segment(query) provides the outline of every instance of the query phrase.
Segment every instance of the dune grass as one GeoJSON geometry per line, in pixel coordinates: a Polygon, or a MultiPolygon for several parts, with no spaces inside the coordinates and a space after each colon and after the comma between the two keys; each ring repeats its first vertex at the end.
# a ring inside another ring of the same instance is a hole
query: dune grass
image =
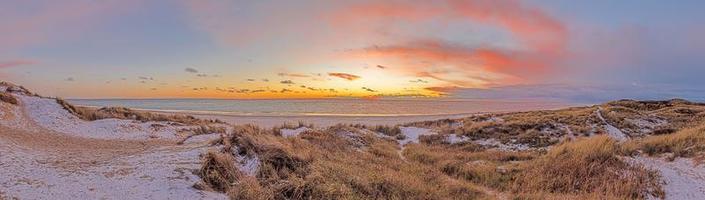
{"type": "Polygon", "coordinates": [[[260,129],[253,126],[236,126],[233,135],[223,140],[225,147],[220,154],[209,153],[206,157],[201,175],[213,188],[224,191],[233,199],[254,197],[262,199],[476,199],[483,196],[470,182],[456,180],[431,167],[413,162],[404,162],[397,153],[398,147],[396,143],[373,136],[363,136],[356,139],[364,140],[364,146],[355,146],[355,142],[335,131],[345,131],[341,127],[322,130],[307,131],[294,138],[283,138],[269,130],[260,129]],[[258,172],[254,177],[248,177],[240,173],[233,173],[232,165],[210,166],[219,164],[215,159],[224,160],[223,155],[229,156],[238,155],[242,157],[256,155],[260,160],[258,172]],[[224,182],[232,184],[220,184],[224,182]]]}
{"type": "Polygon", "coordinates": [[[0,92],[0,101],[15,105],[17,105],[19,103],[17,99],[9,93],[5,92],[0,92]]]}
{"type": "Polygon", "coordinates": [[[91,121],[110,118],[135,120],[143,122],[152,121],[159,121],[179,123],[183,125],[205,125],[215,123],[224,124],[224,122],[217,120],[208,120],[200,119],[187,115],[176,114],[172,115],[162,114],[144,111],[138,111],[122,107],[109,107],[99,108],[75,106],[62,99],[58,98],[55,100],[65,109],[81,119],[91,121]]]}
{"type": "Polygon", "coordinates": [[[701,123],[698,127],[684,129],[675,133],[666,135],[657,135],[644,138],[640,140],[634,140],[624,145],[627,152],[632,153],[636,151],[641,151],[651,156],[666,153],[673,153],[675,157],[691,157],[703,152],[705,152],[705,124],[701,123]]]}
{"type": "Polygon", "coordinates": [[[233,199],[481,199],[493,198],[484,188],[508,194],[518,199],[559,199],[570,198],[593,199],[644,199],[647,195],[662,197],[663,193],[659,185],[657,173],[624,161],[619,157],[621,148],[615,141],[605,136],[600,136],[561,143],[548,151],[523,151],[515,152],[486,149],[473,143],[452,143],[424,142],[406,145],[401,153],[396,141],[352,126],[336,126],[325,129],[316,129],[302,133],[297,137],[283,138],[271,129],[263,129],[250,125],[233,127],[234,131],[221,141],[222,150],[206,154],[201,172],[201,176],[206,184],[215,190],[225,192],[233,199]],[[259,161],[258,169],[254,176],[249,176],[238,170],[238,159],[257,157],[259,161]]]}
{"type": "Polygon", "coordinates": [[[570,194],[577,195],[597,195],[603,198],[614,199],[644,199],[648,195],[663,197],[664,193],[660,186],[658,173],[626,162],[618,158],[620,148],[616,142],[606,136],[597,136],[556,146],[545,155],[538,159],[523,164],[523,170],[517,175],[511,189],[517,193],[525,193],[529,194],[544,193],[570,194]]]}
{"type": "MultiPolygon", "coordinates": [[[[652,102],[622,101],[599,105],[608,123],[634,130],[639,129],[630,119],[664,120],[672,131],[657,135],[659,128],[644,136],[621,144],[600,133],[603,122],[596,117],[597,106],[573,108],[553,111],[538,111],[474,116],[458,120],[440,120],[405,124],[411,126],[430,128],[441,134],[420,136],[419,143],[409,144],[400,149],[396,136],[403,135],[397,126],[338,125],[325,129],[313,129],[302,133],[296,137],[283,138],[275,130],[258,128],[254,126],[237,126],[231,134],[220,142],[225,148],[209,159],[226,156],[230,163],[239,158],[259,157],[260,163],[256,176],[247,176],[235,169],[224,170],[219,167],[203,168],[222,172],[201,175],[205,179],[216,177],[226,181],[211,181],[212,187],[227,193],[233,199],[377,199],[492,199],[497,192],[514,199],[645,199],[649,197],[664,197],[659,174],[623,157],[639,150],[651,155],[669,153],[685,157],[701,155],[705,150],[705,125],[697,125],[704,109],[702,105],[679,100],[652,102]],[[518,152],[495,150],[470,142],[449,143],[445,140],[448,134],[457,134],[473,139],[496,139],[504,143],[511,142],[530,144],[534,147],[551,147],[518,152]],[[575,137],[562,140],[568,133],[575,137]],[[232,172],[233,176],[215,176],[232,172]]],[[[203,165],[218,165],[207,158],[203,165]]],[[[238,167],[226,163],[223,167],[238,167]]]]}

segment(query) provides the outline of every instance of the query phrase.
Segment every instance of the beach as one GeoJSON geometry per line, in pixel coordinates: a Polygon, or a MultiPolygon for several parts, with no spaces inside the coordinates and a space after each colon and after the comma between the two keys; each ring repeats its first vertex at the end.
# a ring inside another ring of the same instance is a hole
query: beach
{"type": "Polygon", "coordinates": [[[189,115],[205,119],[215,119],[232,124],[251,124],[263,127],[271,127],[286,124],[297,124],[301,122],[305,124],[313,124],[320,127],[326,127],[338,124],[395,125],[423,121],[469,117],[478,114],[517,112],[536,110],[548,110],[585,105],[577,103],[550,101],[522,100],[483,100],[463,99],[434,101],[424,100],[383,100],[339,99],[289,100],[249,100],[227,99],[83,99],[68,101],[79,106],[98,107],[124,107],[136,110],[168,114],[176,114],[189,115]]]}

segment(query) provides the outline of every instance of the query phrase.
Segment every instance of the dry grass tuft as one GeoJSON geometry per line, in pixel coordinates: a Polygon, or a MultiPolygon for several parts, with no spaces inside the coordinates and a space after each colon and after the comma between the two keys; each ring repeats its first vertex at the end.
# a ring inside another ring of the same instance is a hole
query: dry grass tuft
{"type": "Polygon", "coordinates": [[[0,92],[0,101],[15,105],[17,105],[19,103],[17,99],[9,93],[5,92],[0,92]]]}
{"type": "Polygon", "coordinates": [[[235,161],[233,157],[221,152],[209,151],[204,157],[203,165],[200,170],[200,175],[204,182],[208,185],[214,190],[224,192],[231,187],[231,183],[235,182],[238,178],[242,176],[235,166],[235,161]]]}
{"type": "Polygon", "coordinates": [[[705,125],[701,125],[697,127],[685,129],[672,134],[664,135],[657,135],[644,138],[640,140],[635,140],[625,144],[626,151],[631,153],[640,150],[649,155],[653,155],[665,153],[673,153],[675,157],[690,157],[694,156],[698,153],[705,151],[705,125]]]}
{"type": "Polygon", "coordinates": [[[605,136],[597,136],[575,142],[563,144],[554,148],[546,155],[533,161],[525,163],[512,186],[512,190],[518,193],[551,193],[580,195],[585,194],[596,194],[606,198],[629,199],[645,199],[647,194],[662,198],[664,193],[660,186],[657,173],[625,162],[618,158],[619,148],[615,141],[605,136]]]}

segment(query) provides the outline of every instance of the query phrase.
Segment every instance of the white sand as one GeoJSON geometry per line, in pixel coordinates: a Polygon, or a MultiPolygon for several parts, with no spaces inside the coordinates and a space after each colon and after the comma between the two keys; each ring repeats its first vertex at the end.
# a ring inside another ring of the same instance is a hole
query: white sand
{"type": "Polygon", "coordinates": [[[63,169],[52,164],[58,162],[75,163],[52,155],[27,149],[27,148],[0,141],[0,187],[6,197],[16,197],[22,199],[227,199],[224,195],[216,193],[199,191],[192,187],[200,178],[192,172],[200,168],[200,161],[199,156],[207,147],[189,146],[159,148],[151,151],[126,157],[118,157],[93,167],[73,168],[63,169]]]}
{"type": "Polygon", "coordinates": [[[512,143],[507,144],[500,142],[500,141],[493,138],[488,138],[490,139],[485,139],[473,140],[473,142],[480,145],[485,147],[492,148],[505,151],[522,151],[531,149],[530,145],[524,144],[510,144],[512,143]]]}
{"type": "Polygon", "coordinates": [[[300,127],[296,129],[282,129],[280,130],[280,134],[284,137],[295,137],[304,132],[310,130],[309,128],[305,127],[300,127]]]}
{"type": "Polygon", "coordinates": [[[180,129],[189,127],[177,127],[166,124],[166,122],[151,122],[143,123],[131,120],[111,119],[107,119],[92,121],[86,121],[82,120],[70,113],[57,103],[55,99],[21,95],[16,95],[24,105],[25,113],[38,125],[46,129],[70,135],[82,137],[106,139],[152,139],[156,138],[163,139],[174,139],[178,138],[177,132],[180,129]]]}
{"type": "Polygon", "coordinates": [[[147,144],[149,138],[175,138],[176,127],[167,126],[156,129],[151,127],[152,123],[142,123],[125,120],[108,119],[91,122],[82,121],[66,111],[52,99],[15,94],[22,106],[15,106],[4,103],[0,103],[0,192],[3,198],[36,199],[228,199],[224,194],[201,191],[192,186],[201,179],[195,173],[201,166],[200,155],[208,149],[207,140],[214,138],[213,134],[192,137],[185,145],[176,145],[157,141],[147,144]]]}
{"type": "Polygon", "coordinates": [[[251,157],[236,155],[236,159],[238,163],[238,169],[245,174],[249,176],[254,176],[256,175],[259,168],[260,162],[259,158],[255,155],[251,157]]]}
{"type": "Polygon", "coordinates": [[[221,134],[217,134],[213,133],[215,134],[204,134],[196,135],[189,137],[185,140],[182,142],[185,144],[204,143],[206,143],[221,138],[221,134]]]}
{"type": "Polygon", "coordinates": [[[419,141],[419,137],[423,135],[432,135],[437,133],[432,132],[431,129],[422,128],[414,127],[400,127],[401,131],[401,133],[406,136],[405,137],[404,139],[399,141],[400,145],[403,146],[410,143],[418,143],[419,141]]]}
{"type": "Polygon", "coordinates": [[[705,166],[701,165],[699,166],[695,165],[692,159],[680,158],[675,159],[673,162],[668,162],[662,159],[647,157],[636,157],[633,160],[644,165],[648,168],[659,171],[662,176],[662,180],[665,181],[664,189],[665,189],[667,200],[700,200],[705,199],[705,166]]]}
{"type": "Polygon", "coordinates": [[[446,139],[450,144],[454,144],[462,142],[467,141],[470,139],[463,136],[458,136],[455,134],[449,134],[446,139]]]}

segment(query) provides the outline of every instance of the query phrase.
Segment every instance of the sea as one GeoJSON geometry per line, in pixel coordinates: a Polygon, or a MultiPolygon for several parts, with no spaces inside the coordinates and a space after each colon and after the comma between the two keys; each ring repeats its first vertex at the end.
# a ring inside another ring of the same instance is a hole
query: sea
{"type": "Polygon", "coordinates": [[[210,114],[240,116],[410,116],[470,114],[496,112],[506,112],[561,108],[576,105],[572,103],[558,101],[536,100],[503,100],[471,99],[429,99],[297,99],[259,99],[255,100],[231,99],[72,99],[68,101],[77,105],[99,107],[110,107],[117,106],[143,110],[177,112],[200,114],[210,114]]]}

